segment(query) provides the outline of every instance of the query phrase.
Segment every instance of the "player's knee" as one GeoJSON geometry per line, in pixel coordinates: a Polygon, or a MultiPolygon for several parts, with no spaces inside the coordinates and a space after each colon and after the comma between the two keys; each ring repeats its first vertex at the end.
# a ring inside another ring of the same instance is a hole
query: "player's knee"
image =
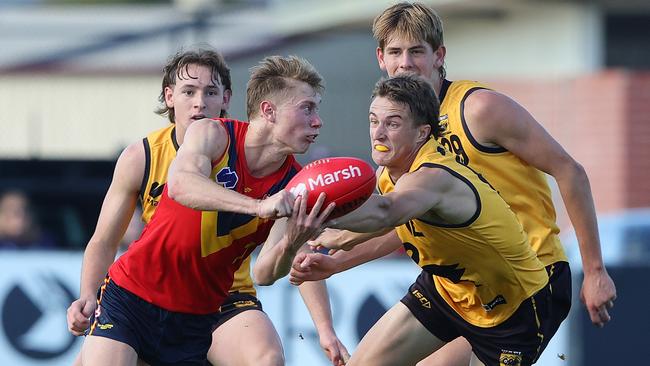
{"type": "Polygon", "coordinates": [[[282,351],[274,349],[269,349],[264,352],[260,356],[255,362],[255,366],[285,366],[285,360],[282,351]]]}

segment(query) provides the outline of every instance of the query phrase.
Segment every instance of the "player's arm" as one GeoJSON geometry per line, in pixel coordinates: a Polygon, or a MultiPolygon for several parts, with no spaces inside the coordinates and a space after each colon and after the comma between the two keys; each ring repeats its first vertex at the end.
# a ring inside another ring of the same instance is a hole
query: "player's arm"
{"type": "Polygon", "coordinates": [[[212,211],[216,210],[242,213],[267,218],[281,217],[290,214],[293,201],[292,195],[283,190],[264,200],[255,199],[223,187],[210,179],[212,167],[212,162],[222,157],[229,143],[229,138],[224,126],[220,123],[208,119],[204,119],[192,123],[188,128],[184,137],[184,141],[170,167],[168,178],[168,193],[169,197],[186,206],[197,210],[212,211]]]}
{"type": "Polygon", "coordinates": [[[293,260],[299,250],[309,250],[305,242],[314,236],[321,230],[326,218],[334,208],[334,204],[330,203],[327,207],[323,208],[323,204],[325,200],[325,194],[321,192],[310,213],[306,212],[307,192],[306,194],[295,199],[294,206],[290,217],[276,220],[258,256],[253,269],[254,281],[259,285],[271,285],[278,279],[288,274],[293,260]]]}
{"type": "MultiPolygon", "coordinates": [[[[439,193],[439,176],[445,173],[440,169],[430,169],[426,168],[405,174],[399,178],[393,191],[382,195],[374,194],[359,208],[344,216],[328,221],[327,226],[333,228],[365,233],[369,233],[386,230],[404,224],[413,218],[421,216],[439,203],[442,197],[439,193]]],[[[328,245],[329,248],[340,249],[336,245],[328,245]]]]}
{"type": "Polygon", "coordinates": [[[306,282],[299,286],[300,293],[313,321],[318,333],[321,346],[328,357],[334,366],[344,365],[350,357],[346,348],[339,339],[334,330],[328,293],[325,281],[306,282]]]}
{"type": "Polygon", "coordinates": [[[293,261],[289,279],[292,284],[299,285],[306,281],[316,281],[328,278],[334,274],[338,273],[389,254],[401,247],[401,242],[395,231],[391,230],[390,232],[382,236],[373,238],[360,244],[355,246],[350,251],[340,250],[331,255],[327,255],[320,253],[299,253],[293,261]]]}
{"type": "Polygon", "coordinates": [[[493,91],[479,91],[469,96],[465,105],[465,116],[476,137],[503,147],[538,169],[552,175],[556,181],[577,236],[585,275],[581,294],[586,304],[593,323],[601,326],[610,319],[606,307],[611,307],[616,295],[616,289],[603,264],[593,199],[588,178],[584,168],[565,151],[524,108],[508,97],[493,91]]]}
{"type": "Polygon", "coordinates": [[[141,183],[143,178],[145,161],[144,148],[140,141],[127,147],[118,158],[111,183],[104,199],[95,230],[85,249],[81,276],[80,297],[71,304],[67,311],[68,328],[75,335],[81,335],[89,325],[88,319],[96,307],[96,292],[115,258],[120,241],[126,231],[129,222],[134,212],[141,183]]]}
{"type": "Polygon", "coordinates": [[[338,263],[337,273],[357,266],[362,264],[385,256],[393,252],[401,247],[402,243],[393,228],[382,236],[374,237],[355,246],[349,250],[338,251],[331,256],[336,258],[338,263]]]}
{"type": "Polygon", "coordinates": [[[379,231],[368,233],[361,233],[345,230],[341,230],[326,228],[318,237],[308,242],[311,247],[317,249],[323,247],[322,243],[337,243],[339,248],[343,250],[349,250],[357,245],[376,237],[381,236],[392,230],[392,228],[388,228],[379,231]]]}

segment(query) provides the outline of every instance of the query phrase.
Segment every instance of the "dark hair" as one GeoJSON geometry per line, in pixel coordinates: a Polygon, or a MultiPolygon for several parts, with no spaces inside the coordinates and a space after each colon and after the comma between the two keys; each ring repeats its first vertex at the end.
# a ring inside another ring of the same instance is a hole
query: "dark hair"
{"type": "MultiPolygon", "coordinates": [[[[218,77],[220,82],[224,89],[232,91],[230,70],[221,54],[217,51],[205,48],[200,48],[186,51],[181,50],[169,59],[168,63],[164,66],[163,71],[162,90],[158,99],[162,105],[156,109],[156,113],[162,115],[167,115],[170,121],[175,124],[174,109],[167,106],[165,100],[165,88],[175,85],[177,78],[196,78],[188,74],[188,67],[191,65],[196,65],[208,67],[212,70],[212,80],[216,82],[218,77]]],[[[226,117],[226,111],[222,109],[220,117],[226,117]]]]}
{"type": "Polygon", "coordinates": [[[305,82],[317,92],[321,94],[324,88],[322,77],[310,63],[304,59],[294,56],[284,57],[276,56],[265,57],[257,66],[251,68],[251,75],[247,85],[247,99],[246,103],[248,120],[252,119],[259,108],[261,102],[275,93],[283,92],[294,86],[290,80],[305,82]]]}
{"type": "Polygon", "coordinates": [[[422,78],[414,74],[402,74],[389,78],[383,78],[378,81],[373,89],[372,98],[383,97],[388,99],[393,102],[399,103],[408,106],[414,122],[416,126],[427,124],[431,126],[430,134],[435,138],[440,137],[441,129],[439,122],[440,104],[436,94],[432,86],[422,78]]]}

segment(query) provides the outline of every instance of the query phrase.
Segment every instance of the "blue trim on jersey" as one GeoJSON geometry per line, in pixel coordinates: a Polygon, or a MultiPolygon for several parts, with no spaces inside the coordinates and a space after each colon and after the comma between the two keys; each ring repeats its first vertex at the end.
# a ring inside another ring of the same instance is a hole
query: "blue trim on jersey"
{"type": "MultiPolygon", "coordinates": [[[[227,235],[234,229],[248,223],[253,220],[255,216],[240,213],[236,213],[223,211],[219,211],[217,217],[217,236],[222,236],[227,235]]],[[[237,172],[237,160],[238,154],[236,132],[236,123],[232,120],[226,120],[222,122],[229,136],[228,162],[227,164],[232,172],[237,172]]],[[[236,186],[232,189],[236,191],[236,186]]]]}
{"type": "Polygon", "coordinates": [[[216,224],[217,232],[217,236],[221,236],[228,235],[232,230],[244,225],[251,221],[256,217],[249,215],[240,213],[236,213],[224,211],[219,211],[217,215],[217,226],[216,224]]]}
{"type": "MultiPolygon", "coordinates": [[[[234,229],[247,224],[255,218],[255,216],[239,213],[219,211],[217,218],[217,236],[223,236],[228,234],[234,229]]],[[[237,166],[238,148],[236,134],[236,122],[232,120],[224,120],[223,124],[229,135],[230,141],[228,153],[228,165],[233,172],[237,172],[237,166]]],[[[266,192],[265,196],[270,196],[285,188],[288,183],[299,170],[292,166],[280,181],[276,183],[266,192]]],[[[237,184],[239,185],[244,179],[240,179],[237,184]]]]}
{"type": "Polygon", "coordinates": [[[298,169],[295,168],[295,166],[292,166],[282,179],[272,186],[266,193],[266,194],[270,196],[276,193],[285,188],[291,179],[298,173],[298,169]]]}
{"type": "Polygon", "coordinates": [[[228,164],[232,171],[236,171],[236,166],[238,154],[237,151],[237,141],[236,137],[235,124],[233,120],[227,120],[222,123],[226,129],[228,133],[229,137],[228,164]]]}

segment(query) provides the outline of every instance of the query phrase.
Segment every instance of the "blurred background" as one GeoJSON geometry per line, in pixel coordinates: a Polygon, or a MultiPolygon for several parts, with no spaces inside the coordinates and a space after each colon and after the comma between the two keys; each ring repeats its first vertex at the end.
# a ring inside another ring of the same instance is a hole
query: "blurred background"
{"type": "MultiPolygon", "coordinates": [[[[165,61],[180,48],[208,44],[222,52],[232,70],[233,93],[230,116],[245,120],[245,89],[249,68],[268,55],[299,55],[311,61],[325,78],[327,86],[320,112],[325,124],[317,143],[301,162],[326,156],[349,155],[368,159],[367,112],[371,88],[381,75],[375,56],[376,45],[370,30],[372,19],[394,1],[366,0],[112,0],[0,0],[0,365],[69,365],[82,343],[67,332],[64,311],[78,293],[82,252],[92,233],[117,157],[125,146],[168,123],[155,113],[165,61]]],[[[598,214],[604,259],[619,291],[612,322],[603,329],[594,329],[578,296],[582,277],[576,241],[553,180],[551,179],[563,240],[572,263],[575,296],[572,313],[539,361],[540,365],[590,365],[647,364],[650,360],[650,317],[646,309],[650,297],[650,193],[650,2],[641,0],[429,0],[444,20],[448,79],[478,79],[519,101],[585,168],[590,178],[598,214]]],[[[397,254],[333,277],[329,282],[336,330],[351,351],[376,319],[402,296],[419,271],[408,259],[397,254]]],[[[258,293],[283,340],[288,365],[327,365],[310,319],[297,291],[284,280],[258,293]]],[[[136,218],[125,240],[125,245],[138,236],[142,226],[136,218]]]]}

